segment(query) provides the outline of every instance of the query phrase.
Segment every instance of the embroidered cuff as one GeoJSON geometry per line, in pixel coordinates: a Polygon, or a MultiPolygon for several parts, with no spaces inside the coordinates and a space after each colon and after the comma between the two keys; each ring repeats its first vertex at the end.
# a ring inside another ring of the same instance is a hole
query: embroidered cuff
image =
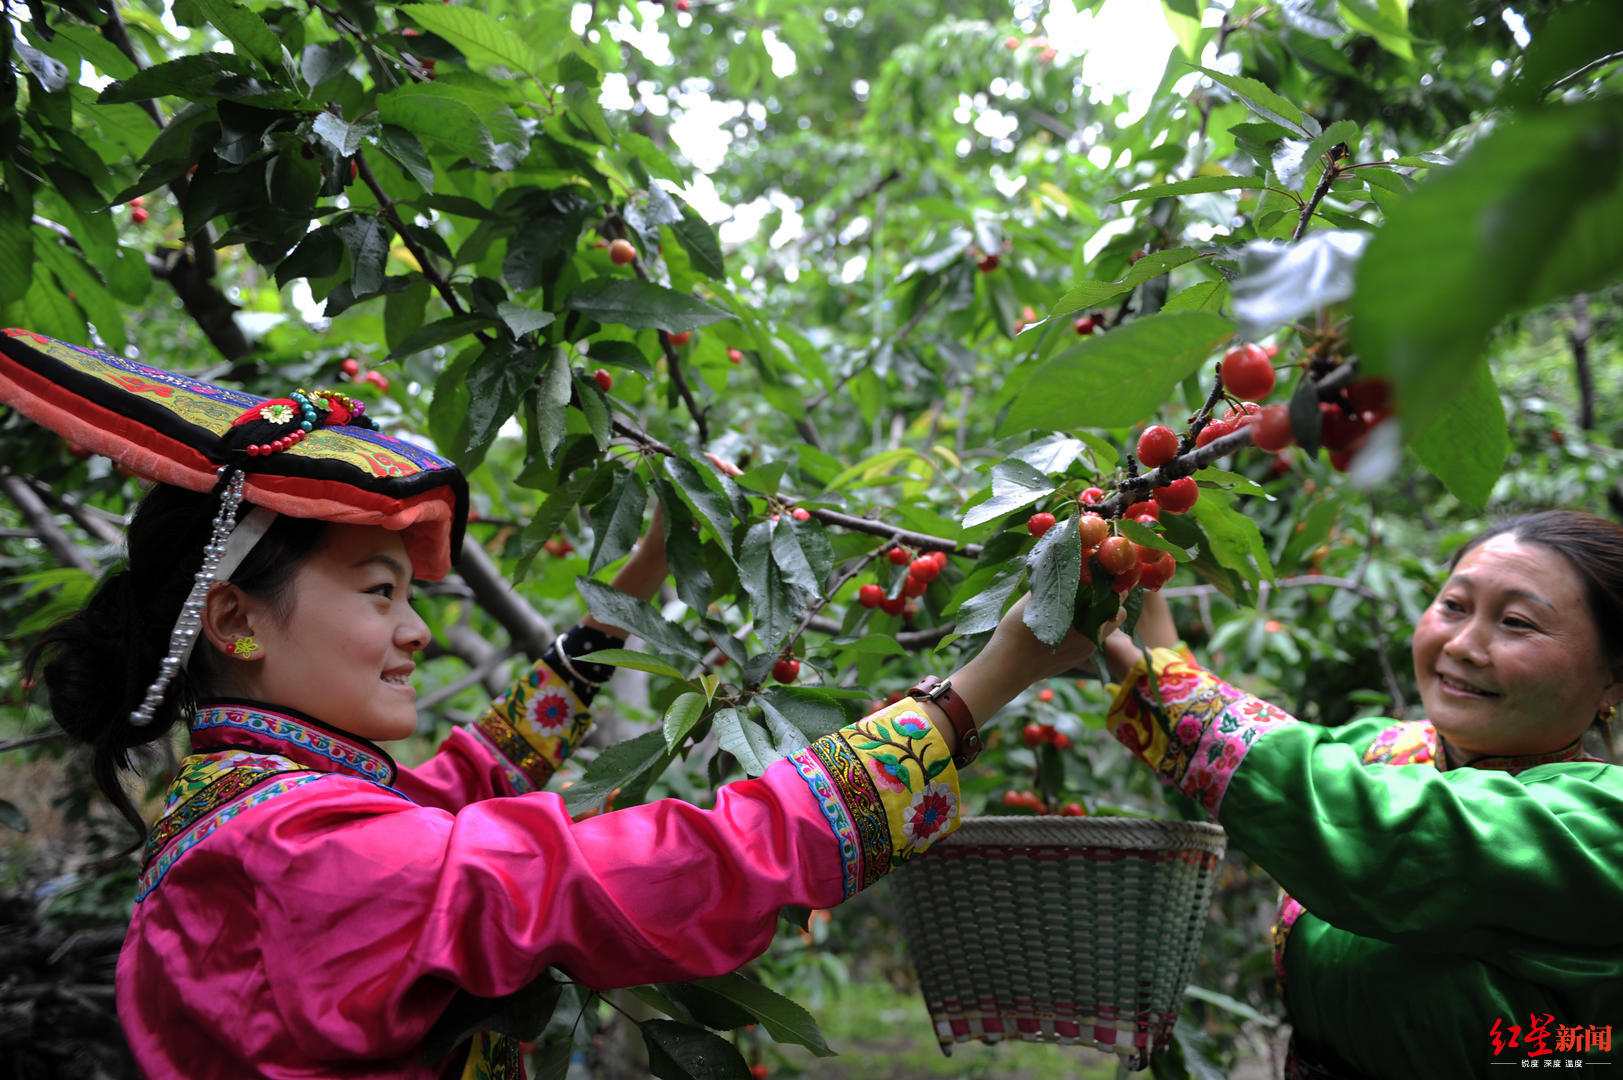
{"type": "Polygon", "coordinates": [[[1142,658],[1112,692],[1113,698],[1106,725],[1121,743],[1155,770],[1161,779],[1198,802],[1215,818],[1232,775],[1255,742],[1266,732],[1295,720],[1282,710],[1238,690],[1196,664],[1186,653],[1158,647],[1150,652],[1154,689],[1142,658]]]}
{"type": "Polygon", "coordinates": [[[508,779],[518,794],[541,789],[590,728],[590,712],[564,679],[542,660],[497,699],[472,726],[473,733],[487,743],[507,765],[508,779]]]}
{"type": "Polygon", "coordinates": [[[915,701],[906,699],[822,738],[789,758],[816,798],[840,846],[845,897],[873,884],[890,869],[917,856],[958,826],[960,819],[958,778],[945,742],[915,701]]]}

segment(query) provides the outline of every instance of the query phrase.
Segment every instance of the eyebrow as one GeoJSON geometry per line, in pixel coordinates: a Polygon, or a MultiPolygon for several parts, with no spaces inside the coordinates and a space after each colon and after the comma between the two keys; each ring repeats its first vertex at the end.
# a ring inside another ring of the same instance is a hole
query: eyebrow
{"type": "MultiPolygon", "coordinates": [[[[1541,596],[1529,590],[1518,588],[1504,590],[1505,595],[1512,598],[1521,599],[1541,606],[1552,612],[1558,612],[1559,608],[1541,596]]],[[[1476,581],[1467,574],[1454,574],[1451,580],[1475,587],[1476,581]]]]}
{"type": "Polygon", "coordinates": [[[368,556],[355,564],[358,568],[373,564],[382,565],[399,579],[410,581],[411,577],[410,571],[403,563],[389,555],[381,553],[377,553],[368,556]]]}

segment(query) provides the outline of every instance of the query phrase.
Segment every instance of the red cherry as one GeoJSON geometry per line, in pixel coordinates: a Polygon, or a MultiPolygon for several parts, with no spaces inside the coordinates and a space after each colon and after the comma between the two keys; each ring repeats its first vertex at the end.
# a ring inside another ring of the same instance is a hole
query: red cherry
{"type": "MultiPolygon", "coordinates": [[[[679,12],[686,12],[690,10],[690,0],[676,0],[675,8],[679,12]]],[[[764,1072],[758,1075],[765,1076],[764,1072]]],[[[764,1064],[761,1068],[765,1069],[764,1064]]]]}
{"type": "Polygon", "coordinates": [[[1073,744],[1072,740],[1065,734],[1057,731],[1050,728],[1050,740],[1057,750],[1065,750],[1070,748],[1073,744]]]}
{"type": "Polygon", "coordinates": [[[909,576],[903,583],[901,591],[903,596],[910,598],[915,598],[923,595],[928,588],[928,582],[909,576]]]}
{"type": "Polygon", "coordinates": [[[1357,451],[1350,449],[1333,450],[1329,454],[1329,461],[1332,467],[1339,473],[1346,473],[1357,451]]]}
{"type": "Polygon", "coordinates": [[[353,379],[357,376],[360,370],[359,363],[354,357],[344,359],[341,363],[340,368],[341,372],[346,376],[353,379]]]}
{"type": "Polygon", "coordinates": [[[880,606],[885,613],[892,615],[900,615],[904,612],[906,605],[906,598],[900,595],[892,597],[887,597],[882,600],[880,606]]]}
{"type": "Polygon", "coordinates": [[[619,238],[612,241],[609,248],[611,262],[616,265],[628,265],[637,258],[637,249],[631,242],[623,238],[619,238]]]}
{"type": "Polygon", "coordinates": [[[1198,501],[1199,491],[1197,483],[1192,477],[1182,477],[1163,487],[1159,487],[1154,490],[1155,500],[1168,514],[1181,514],[1186,512],[1198,501]]]}
{"type": "Polygon", "coordinates": [[[1115,576],[1112,583],[1112,589],[1119,594],[1124,594],[1139,583],[1141,572],[1139,566],[1135,563],[1132,568],[1115,576]]]}
{"type": "Polygon", "coordinates": [[[912,561],[909,568],[909,574],[912,578],[927,583],[935,579],[940,574],[940,567],[932,554],[923,556],[912,561]]]}
{"type": "Polygon", "coordinates": [[[387,392],[390,386],[390,382],[388,378],[380,372],[376,370],[369,370],[362,377],[362,381],[370,382],[377,387],[380,391],[387,392]]]}
{"type": "Polygon", "coordinates": [[[144,196],[136,196],[129,200],[130,206],[139,208],[144,206],[144,196]]]}
{"type": "Polygon", "coordinates": [[[1345,392],[1346,401],[1358,412],[1379,412],[1389,406],[1391,385],[1385,378],[1367,378],[1354,383],[1345,392]]]}
{"type": "Polygon", "coordinates": [[[136,207],[131,211],[130,216],[131,222],[138,225],[145,223],[150,217],[149,212],[140,207],[136,207]]]}
{"type": "Polygon", "coordinates": [[[1021,792],[1011,790],[1004,793],[1001,800],[1003,807],[1007,809],[1025,809],[1025,799],[1021,792]]]}
{"type": "Polygon", "coordinates": [[[1138,561],[1136,547],[1128,538],[1121,536],[1110,536],[1099,545],[1098,558],[1101,565],[1108,572],[1114,575],[1119,575],[1136,566],[1138,561]]]}
{"type": "Polygon", "coordinates": [[[1291,445],[1293,440],[1288,407],[1284,405],[1273,405],[1264,409],[1252,428],[1254,445],[1263,450],[1271,452],[1277,452],[1291,445]]]}
{"type": "Polygon", "coordinates": [[[1096,548],[1109,536],[1109,526],[1107,521],[1096,513],[1085,513],[1079,518],[1078,530],[1081,546],[1085,549],[1096,548]]]}
{"type": "Polygon", "coordinates": [[[692,339],[692,331],[683,331],[681,332],[667,333],[666,338],[671,345],[679,347],[687,344],[692,339]]]}
{"type": "Polygon", "coordinates": [[[1082,817],[1087,816],[1087,811],[1080,803],[1073,801],[1065,804],[1061,810],[1060,815],[1066,817],[1082,817]]]}
{"type": "Polygon", "coordinates": [[[727,351],[727,358],[731,363],[736,365],[741,363],[743,359],[743,353],[739,350],[735,348],[729,348],[727,351]]]}
{"type": "Polygon", "coordinates": [[[593,379],[602,391],[607,392],[611,389],[613,382],[613,377],[606,369],[600,368],[593,373],[593,379]]]}
{"type": "Polygon", "coordinates": [[[1155,498],[1131,504],[1127,507],[1122,516],[1131,520],[1146,516],[1158,521],[1160,512],[1162,508],[1155,498]]]}
{"type": "Polygon", "coordinates": [[[358,172],[358,163],[352,158],[350,161],[350,182],[353,182],[357,178],[358,172]]]}
{"type": "Polygon", "coordinates": [[[791,511],[791,515],[795,520],[804,521],[811,519],[811,512],[802,507],[796,507],[791,511]]]}
{"type": "Polygon", "coordinates": [[[945,551],[938,550],[929,553],[929,557],[935,561],[938,571],[944,571],[948,564],[948,556],[945,551]]]}
{"type": "Polygon", "coordinates": [[[1033,722],[1025,725],[1022,731],[1022,739],[1027,747],[1035,748],[1047,740],[1045,725],[1033,722]]]}
{"type": "Polygon", "coordinates": [[[1196,437],[1195,442],[1196,447],[1202,447],[1219,438],[1232,432],[1232,425],[1226,421],[1218,419],[1210,421],[1200,432],[1196,437]]]}
{"type": "Polygon", "coordinates": [[[1079,505],[1096,505],[1104,498],[1104,492],[1099,488],[1090,486],[1082,491],[1078,496],[1078,501],[1079,505]]]}
{"type": "Polygon", "coordinates": [[[421,35],[421,30],[411,27],[409,27],[402,30],[403,37],[413,38],[421,35]]]}
{"type": "Polygon", "coordinates": [[[884,591],[880,585],[870,583],[860,587],[858,593],[859,603],[864,607],[871,609],[878,607],[885,598],[884,591]]]}
{"type": "Polygon", "coordinates": [[[898,546],[890,549],[887,554],[888,560],[894,565],[905,565],[911,562],[912,558],[911,552],[904,547],[898,546]]]}
{"type": "Polygon", "coordinates": [[[1041,537],[1056,524],[1056,518],[1052,513],[1040,512],[1030,516],[1027,523],[1028,531],[1035,537],[1041,537]]]}
{"type": "Polygon", "coordinates": [[[1222,419],[1230,424],[1231,430],[1237,430],[1254,422],[1260,415],[1262,411],[1262,406],[1255,402],[1240,402],[1239,405],[1228,409],[1222,419]]]}
{"type": "Polygon", "coordinates": [[[1095,331],[1096,327],[1094,319],[1088,315],[1083,315],[1076,320],[1074,324],[1074,330],[1076,334],[1083,336],[1091,335],[1095,331]]]}
{"type": "Polygon", "coordinates": [[[1157,549],[1149,549],[1146,553],[1146,557],[1139,565],[1139,586],[1151,591],[1156,591],[1172,577],[1176,570],[1176,562],[1171,553],[1157,549]]]}
{"type": "Polygon", "coordinates": [[[996,254],[988,254],[977,261],[977,267],[983,273],[989,273],[997,269],[1000,263],[1000,257],[996,254]]]}
{"type": "Polygon", "coordinates": [[[1352,449],[1367,433],[1368,423],[1364,414],[1359,413],[1348,416],[1336,403],[1321,402],[1321,442],[1326,449],[1333,451],[1352,449]]]}
{"type": "Polygon", "coordinates": [[[1179,442],[1177,435],[1169,428],[1164,425],[1157,424],[1149,427],[1140,435],[1137,444],[1137,455],[1140,463],[1146,468],[1153,469],[1173,459],[1177,454],[1179,442]]]}
{"type": "Polygon", "coordinates": [[[1045,688],[1039,691],[1038,696],[1039,701],[1046,703],[1054,701],[1054,691],[1050,688],[1045,688]]]}
{"type": "Polygon", "coordinates": [[[781,683],[791,683],[796,681],[800,668],[800,663],[796,658],[786,656],[778,660],[774,665],[772,672],[774,679],[781,683]]]}
{"type": "Polygon", "coordinates": [[[1096,549],[1083,548],[1079,573],[1079,583],[1084,584],[1091,584],[1093,579],[1090,569],[1090,561],[1096,554],[1096,549]]]}
{"type": "Polygon", "coordinates": [[[1275,387],[1276,377],[1271,361],[1264,349],[1256,344],[1248,343],[1229,350],[1221,364],[1220,375],[1225,390],[1237,397],[1248,399],[1261,399],[1267,397],[1275,387]]]}

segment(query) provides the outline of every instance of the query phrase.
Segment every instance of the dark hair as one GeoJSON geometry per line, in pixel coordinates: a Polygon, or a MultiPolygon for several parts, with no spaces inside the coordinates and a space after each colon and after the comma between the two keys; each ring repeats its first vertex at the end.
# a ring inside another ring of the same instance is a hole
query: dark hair
{"type": "MultiPolygon", "coordinates": [[[[1582,584],[1589,612],[1597,631],[1604,658],[1615,676],[1623,676],[1623,526],[1579,510],[1550,510],[1515,517],[1489,527],[1458,550],[1448,565],[1451,573],[1466,554],[1495,536],[1510,535],[1520,543],[1537,543],[1557,553],[1572,567],[1582,584]]],[[[1597,722],[1610,756],[1614,756],[1610,724],[1597,722]]]]}
{"type": "MultiPolygon", "coordinates": [[[[181,608],[191,588],[219,505],[218,493],[195,492],[160,484],[142,499],[131,520],[126,539],[128,558],[122,567],[104,577],[83,609],[48,628],[28,651],[23,664],[27,677],[42,676],[54,718],[70,737],[92,748],[91,772],[99,788],[144,838],[146,825],[119,783],[118,770],[130,768],[130,751],[166,736],[176,722],[189,719],[198,699],[214,692],[215,673],[204,641],[195,648],[188,664],[173,680],[149,724],[137,728],[129,719],[156,677],[181,608]]],[[[229,580],[248,593],[269,603],[274,614],[286,617],[294,571],[320,540],[326,522],[279,516],[229,580]]],[[[244,503],[238,519],[252,507],[244,503]]]]}

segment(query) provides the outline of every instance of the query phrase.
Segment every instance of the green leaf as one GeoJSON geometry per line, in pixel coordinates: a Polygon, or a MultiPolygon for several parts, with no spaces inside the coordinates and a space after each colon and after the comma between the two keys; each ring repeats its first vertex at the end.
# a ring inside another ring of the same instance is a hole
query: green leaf
{"type": "Polygon", "coordinates": [[[680,671],[662,659],[651,654],[627,649],[611,648],[596,651],[590,654],[591,661],[612,666],[623,667],[684,681],[685,677],[680,671]]]}
{"type": "Polygon", "coordinates": [[[963,527],[970,528],[994,520],[1038,501],[1056,490],[1048,476],[1022,461],[1010,458],[998,463],[992,468],[992,497],[968,510],[962,520],[963,527]]]}
{"type": "Polygon", "coordinates": [[[740,1006],[756,1018],[776,1043],[802,1045],[818,1057],[834,1056],[834,1052],[828,1047],[812,1015],[796,1002],[736,973],[723,976],[697,980],[697,984],[740,1006]]]}
{"type": "Polygon", "coordinates": [[[792,519],[783,519],[775,523],[768,522],[771,532],[771,545],[773,558],[782,572],[785,581],[814,593],[821,589],[822,582],[814,572],[800,544],[796,529],[791,525],[792,519]]]}
{"type": "Polygon", "coordinates": [[[552,324],[555,320],[554,313],[524,306],[508,301],[501,301],[497,307],[498,313],[514,335],[519,337],[552,324]]]}
{"type": "Polygon", "coordinates": [[[501,427],[517,410],[520,397],[532,383],[548,357],[548,351],[519,346],[505,338],[498,338],[488,345],[467,371],[466,384],[468,392],[467,425],[468,445],[473,448],[485,447],[493,440],[501,427]]]}
{"type": "Polygon", "coordinates": [[[1202,252],[1193,248],[1179,248],[1149,253],[1134,263],[1125,277],[1113,282],[1085,281],[1074,287],[1061,298],[1050,311],[1050,317],[1057,317],[1081,310],[1089,309],[1130,291],[1142,283],[1162,275],[1177,267],[1202,257],[1202,252]]]}
{"type": "Polygon", "coordinates": [[[1008,434],[1032,428],[1068,430],[1083,427],[1123,427],[1142,421],[1166,401],[1178,383],[1193,372],[1235,331],[1233,322],[1206,311],[1183,311],[1135,320],[1056,355],[1031,376],[1012,403],[999,432],[1008,434]]]}
{"type": "Polygon", "coordinates": [[[389,353],[388,359],[397,360],[488,328],[495,325],[494,321],[482,315],[452,315],[411,332],[389,353]]]}
{"type": "Polygon", "coordinates": [[[1228,505],[1234,497],[1225,492],[1203,490],[1201,497],[1187,515],[1199,524],[1207,543],[1203,546],[1219,565],[1235,571],[1251,584],[1256,584],[1261,576],[1273,580],[1273,569],[1258,527],[1250,517],[1234,510],[1228,505]]]}
{"type": "Polygon", "coordinates": [[[1173,554],[1176,561],[1184,562],[1190,559],[1189,553],[1183,548],[1162,536],[1152,528],[1139,522],[1123,518],[1115,523],[1119,532],[1141,546],[1163,550],[1173,554]]]}
{"type": "Polygon", "coordinates": [[[312,126],[314,132],[332,147],[336,153],[345,158],[353,156],[364,144],[367,137],[376,131],[378,125],[364,122],[351,125],[329,112],[323,112],[317,117],[312,126]]]}
{"type": "Polygon", "coordinates": [[[1417,458],[1461,501],[1476,508],[1486,504],[1511,450],[1504,406],[1485,359],[1474,365],[1432,413],[1425,427],[1410,434],[1410,445],[1417,458]]]}
{"type": "Polygon", "coordinates": [[[377,293],[383,287],[391,230],[377,215],[358,214],[343,218],[334,223],[334,228],[349,250],[354,267],[353,289],[357,298],[377,293]]]}
{"type": "Polygon", "coordinates": [[[1527,104],[1543,97],[1557,84],[1601,58],[1623,50],[1623,7],[1611,0],[1583,0],[1554,8],[1523,52],[1520,71],[1501,91],[1501,100],[1527,104]]]}
{"type": "Polygon", "coordinates": [[[1231,91],[1254,112],[1265,119],[1295,132],[1305,138],[1311,139],[1320,133],[1320,125],[1297,107],[1257,80],[1228,74],[1205,67],[1196,67],[1205,75],[1231,91]]]}
{"type": "Polygon", "coordinates": [[[713,728],[720,748],[736,758],[747,776],[758,777],[783,755],[778,754],[769,734],[761,725],[747,718],[742,709],[730,708],[718,711],[712,718],[713,728]]]}
{"type": "Polygon", "coordinates": [[[670,227],[695,268],[712,280],[724,281],[726,276],[723,256],[714,228],[694,210],[685,204],[681,206],[681,218],[670,227]]]}
{"type": "Polygon", "coordinates": [[[595,506],[590,516],[590,523],[594,532],[594,542],[587,573],[595,575],[604,567],[628,554],[640,535],[648,496],[647,489],[633,468],[616,468],[610,493],[595,506]]]}
{"type": "Polygon", "coordinates": [[[535,400],[536,410],[534,421],[538,429],[536,433],[542,451],[550,458],[565,436],[567,407],[571,397],[572,375],[567,356],[562,349],[555,347],[550,350],[550,357],[539,379],[535,400]]]}
{"type": "Polygon", "coordinates": [[[640,279],[596,279],[570,294],[565,306],[578,311],[600,323],[624,325],[637,329],[659,329],[671,333],[689,332],[722,320],[734,319],[733,315],[696,298],[640,279]]]}
{"type": "Polygon", "coordinates": [[[1406,61],[1415,60],[1411,46],[1412,38],[1408,29],[1408,0],[1339,0],[1339,9],[1343,19],[1351,29],[1368,33],[1386,50],[1406,61]]]}
{"type": "Polygon", "coordinates": [[[1015,566],[997,571],[987,584],[961,603],[956,612],[956,632],[961,635],[973,634],[993,629],[1001,619],[1008,601],[1021,582],[1023,575],[1021,567],[1015,566]]]}
{"type": "Polygon", "coordinates": [[[575,507],[582,495],[596,478],[597,468],[577,468],[547,497],[526,526],[522,536],[526,545],[524,555],[517,567],[519,576],[527,573],[530,562],[542,548],[546,541],[556,534],[563,521],[575,507]]]}
{"type": "Polygon", "coordinates": [[[734,518],[725,495],[713,489],[706,480],[706,473],[685,459],[671,457],[664,459],[664,468],[677,490],[697,513],[708,522],[715,537],[730,558],[733,554],[734,518]]]}
{"type": "Polygon", "coordinates": [[[1199,283],[1181,291],[1169,298],[1162,308],[1162,314],[1188,310],[1206,311],[1218,314],[1229,300],[1229,283],[1225,280],[1220,279],[1199,283]]]}
{"type": "Polygon", "coordinates": [[[35,228],[35,250],[41,262],[49,267],[56,278],[73,296],[112,351],[122,353],[128,344],[121,309],[99,280],[77,254],[67,249],[56,235],[40,227],[35,228]]]}
{"type": "Polygon", "coordinates": [[[491,133],[477,112],[452,93],[434,83],[410,83],[377,96],[378,115],[385,125],[393,125],[409,132],[426,144],[443,148],[483,165],[492,165],[495,148],[491,133]]]}
{"type": "Polygon", "coordinates": [[[810,739],[794,724],[766,697],[763,696],[757,699],[762,709],[762,715],[771,738],[775,755],[780,758],[801,751],[809,745],[810,739]]]}
{"type": "Polygon", "coordinates": [[[1072,626],[1081,565],[1081,553],[1078,532],[1079,516],[1072,515],[1049,529],[1039,540],[1027,560],[1031,585],[1029,598],[1022,617],[1024,624],[1045,644],[1055,648],[1072,626]]]}
{"type": "Polygon", "coordinates": [[[225,53],[207,52],[188,55],[143,69],[131,77],[108,85],[97,98],[98,104],[111,104],[140,102],[150,98],[169,96],[197,99],[213,96],[214,89],[225,76],[249,74],[251,68],[248,59],[225,53]]]}
{"type": "Polygon", "coordinates": [[[617,788],[623,788],[649,770],[670,759],[662,731],[647,731],[633,738],[610,747],[598,755],[588,767],[582,779],[561,792],[566,807],[572,815],[597,807],[617,788]]]}
{"type": "Polygon", "coordinates": [[[607,625],[618,627],[643,638],[646,643],[667,653],[675,654],[691,660],[698,660],[703,652],[688,634],[668,621],[648,603],[612,587],[587,578],[577,578],[578,587],[592,615],[607,625]]]}
{"type": "Polygon", "coordinates": [[[29,290],[34,259],[34,246],[28,216],[19,211],[11,198],[0,198],[0,264],[8,269],[0,275],[0,304],[14,303],[23,299],[29,290]]]}
{"type": "Polygon", "coordinates": [[[464,1042],[479,1032],[489,1030],[521,1039],[534,1039],[546,1028],[566,985],[553,977],[550,969],[518,991],[502,997],[486,998],[463,991],[458,991],[423,1040],[421,1049],[424,1062],[438,1063],[464,1042]]]}
{"type": "Polygon", "coordinates": [[[646,1043],[650,1073],[661,1080],[751,1080],[748,1065],[732,1043],[710,1031],[669,1020],[654,1019],[640,1022],[639,1027],[646,1043]]]}
{"type": "Polygon", "coordinates": [[[263,18],[253,11],[230,0],[191,0],[201,14],[233,44],[239,54],[247,55],[258,61],[265,72],[273,76],[284,74],[282,45],[263,18]]]}
{"type": "MultiPolygon", "coordinates": [[[[706,704],[705,696],[699,693],[690,692],[679,695],[665,713],[662,726],[666,746],[674,751],[683,741],[702,717],[706,704]]],[[[598,654],[593,654],[594,661],[598,654]]]]}
{"type": "Polygon", "coordinates": [[[29,831],[29,824],[26,817],[14,803],[4,799],[0,799],[0,823],[16,832],[25,833],[29,831]]]}
{"type": "Polygon", "coordinates": [[[1457,166],[1432,172],[1410,196],[1395,202],[1357,267],[1350,333],[1365,372],[1392,378],[1405,427],[1412,432],[1426,431],[1434,414],[1449,402],[1484,354],[1491,330],[1505,317],[1557,297],[1604,286],[1623,275],[1623,101],[1613,99],[1533,110],[1508,118],[1478,142],[1457,166]]]}
{"type": "Polygon", "coordinates": [[[791,725],[807,739],[814,741],[846,725],[846,711],[832,691],[807,687],[774,686],[763,692],[762,701],[769,704],[791,725]]]}
{"type": "Polygon", "coordinates": [[[1202,176],[1186,180],[1150,186],[1113,197],[1109,202],[1122,202],[1139,199],[1151,199],[1195,193],[1245,189],[1262,189],[1267,182],[1263,176],[1202,176]]]}
{"type": "Polygon", "coordinates": [[[421,26],[452,44],[474,65],[500,65],[535,78],[545,64],[540,54],[505,24],[478,7],[433,3],[399,5],[397,10],[406,14],[421,26]]]}
{"type": "Polygon", "coordinates": [[[755,633],[766,651],[775,652],[805,609],[812,591],[794,584],[786,578],[774,555],[770,533],[772,522],[758,522],[751,525],[741,546],[738,561],[741,582],[749,598],[755,618],[755,633]]]}
{"type": "Polygon", "coordinates": [[[435,176],[434,168],[417,136],[407,129],[393,124],[383,124],[379,131],[379,145],[386,154],[410,174],[426,193],[434,192],[435,176]]]}

